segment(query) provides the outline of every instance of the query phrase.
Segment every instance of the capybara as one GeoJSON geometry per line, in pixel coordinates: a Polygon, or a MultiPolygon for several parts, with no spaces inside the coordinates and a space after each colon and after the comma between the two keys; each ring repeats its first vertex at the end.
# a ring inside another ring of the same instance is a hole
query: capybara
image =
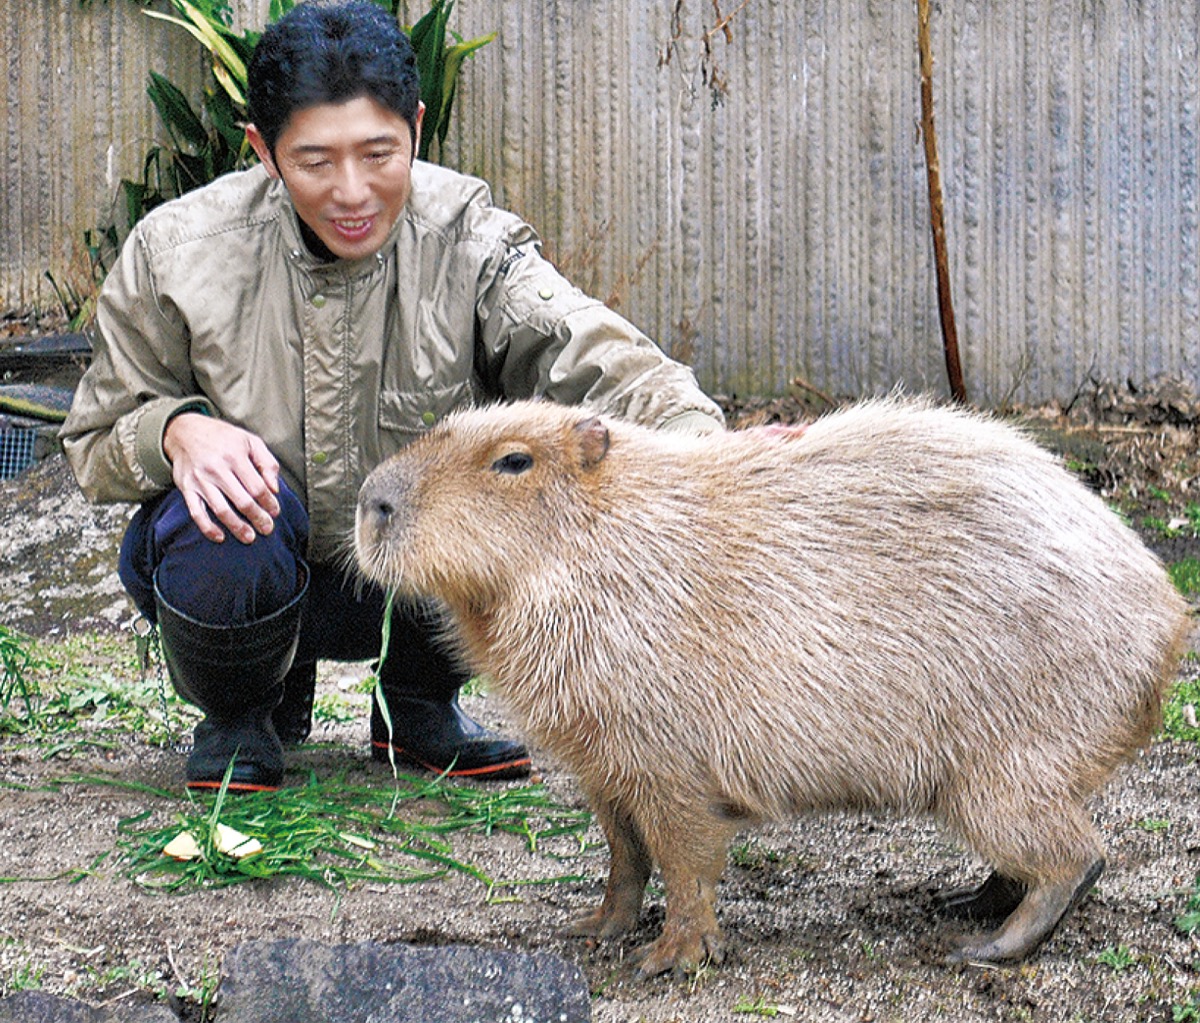
{"type": "Polygon", "coordinates": [[[1021,432],[985,415],[897,397],[862,402],[795,431],[756,429],[696,437],[660,432],[544,401],[458,412],[372,472],[360,491],[355,547],[364,574],[403,593],[439,599],[468,663],[487,677],[530,735],[575,774],[609,841],[612,862],[603,901],[569,933],[605,938],[634,926],[653,865],[659,866],[667,896],[662,935],[637,954],[642,976],[722,958],[714,894],[732,836],[747,824],[808,811],[851,809],[932,815],[994,868],[980,889],[950,895],[948,907],[977,920],[1003,920],[996,929],[956,949],[951,959],[990,962],[1022,958],[1044,940],[1103,870],[1104,849],[1084,802],[1151,738],[1186,630],[1186,607],[1159,564],[1113,511],[1021,432]]]}

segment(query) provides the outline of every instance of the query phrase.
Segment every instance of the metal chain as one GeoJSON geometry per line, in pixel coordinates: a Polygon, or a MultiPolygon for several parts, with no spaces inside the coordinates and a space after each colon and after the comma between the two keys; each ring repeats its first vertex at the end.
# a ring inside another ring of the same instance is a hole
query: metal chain
{"type": "Polygon", "coordinates": [[[140,672],[140,682],[144,686],[152,670],[157,680],[159,702],[169,749],[178,754],[187,755],[193,750],[191,742],[176,738],[172,729],[167,697],[167,685],[165,664],[162,654],[159,630],[148,618],[140,614],[129,622],[129,627],[134,636],[140,672]]]}

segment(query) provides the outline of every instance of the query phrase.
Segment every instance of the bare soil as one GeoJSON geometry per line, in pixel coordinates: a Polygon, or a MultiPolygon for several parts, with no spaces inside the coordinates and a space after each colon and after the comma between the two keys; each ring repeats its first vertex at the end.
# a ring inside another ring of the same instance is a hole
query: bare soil
{"type": "MultiPolygon", "coordinates": [[[[329,942],[371,940],[552,951],[579,965],[593,992],[596,1021],[724,1021],[759,1017],[820,1021],[1200,1021],[1200,948],[1176,926],[1200,871],[1197,746],[1161,738],[1096,801],[1094,811],[1109,848],[1108,868],[1095,890],[1030,962],[1004,969],[944,965],[960,927],[937,913],[935,893],[980,879],[986,870],[927,823],[838,813],[760,829],[739,840],[721,886],[719,912],[727,937],[728,959],[689,978],[634,983],[622,956],[657,933],[663,914],[661,894],[652,889],[638,932],[626,940],[595,945],[556,937],[556,930],[599,898],[607,857],[598,830],[589,835],[599,847],[561,861],[562,846],[531,853],[517,836],[457,835],[455,853],[507,881],[584,874],[588,880],[499,889],[502,900],[462,874],[410,887],[367,885],[338,893],[292,878],[174,895],[150,893],[125,876],[113,851],[119,821],[149,811],[148,821],[169,822],[178,804],[130,788],[63,781],[79,774],[177,791],[182,781],[182,757],[143,733],[128,733],[117,742],[57,749],[0,733],[0,879],[24,878],[0,884],[0,996],[28,983],[110,1005],[144,997],[156,973],[167,987],[200,987],[232,947],[247,939],[301,936],[329,942]]],[[[132,641],[113,643],[132,613],[113,572],[116,546],[130,509],[87,507],[58,456],[0,485],[0,623],[26,631],[89,662],[95,674],[132,672],[132,641]],[[98,637],[81,655],[79,636],[98,637]]],[[[1070,409],[1024,410],[1031,427],[1141,526],[1148,517],[1168,521],[1200,498],[1197,401],[1188,391],[1164,386],[1142,394],[1096,386],[1070,409]]],[[[289,755],[289,779],[301,784],[310,772],[389,785],[388,769],[369,762],[365,702],[354,721],[319,724],[311,744],[289,755]]],[[[737,423],[799,419],[817,411],[811,392],[799,387],[794,401],[724,400],[737,423]]],[[[561,803],[583,805],[570,778],[539,754],[540,777],[561,803]]],[[[1171,560],[1196,553],[1194,544],[1149,525],[1145,538],[1171,560]]],[[[324,664],[320,692],[342,692],[366,665],[324,664]]],[[[503,709],[490,697],[466,700],[477,717],[504,728],[503,709]]]]}

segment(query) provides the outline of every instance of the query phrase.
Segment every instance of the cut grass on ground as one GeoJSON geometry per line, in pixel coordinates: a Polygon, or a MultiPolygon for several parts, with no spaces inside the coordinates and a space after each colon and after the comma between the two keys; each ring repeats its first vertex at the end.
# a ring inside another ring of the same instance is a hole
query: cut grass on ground
{"type": "MultiPolygon", "coordinates": [[[[505,898],[512,887],[592,880],[575,872],[546,878],[498,878],[456,855],[452,839],[455,832],[517,834],[529,851],[554,860],[573,858],[586,850],[585,837],[591,814],[556,803],[540,785],[487,790],[438,778],[419,778],[400,774],[387,786],[349,784],[344,778],[310,779],[306,785],[227,797],[224,790],[212,795],[174,792],[99,776],[73,776],[57,781],[54,786],[108,786],[144,797],[147,809],[117,823],[116,862],[123,875],[147,890],[178,892],[186,889],[220,887],[270,877],[292,876],[341,892],[363,883],[411,883],[438,879],[453,871],[473,878],[486,887],[488,899],[505,898]],[[239,858],[217,848],[218,823],[261,843],[261,852],[239,858]],[[196,841],[197,856],[179,861],[163,853],[165,846],[185,831],[196,841]]],[[[79,879],[94,873],[109,854],[67,873],[79,879]]],[[[1,884],[53,878],[0,877],[1,884]]]]}

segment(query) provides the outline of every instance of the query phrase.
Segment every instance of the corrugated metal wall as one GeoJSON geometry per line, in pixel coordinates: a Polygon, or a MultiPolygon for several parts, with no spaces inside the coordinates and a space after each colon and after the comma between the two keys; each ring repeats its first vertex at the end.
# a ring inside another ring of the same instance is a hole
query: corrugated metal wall
{"type": "Polygon", "coordinates": [[[189,90],[198,90],[205,65],[197,49],[180,31],[144,16],[130,0],[95,0],[86,8],[76,0],[0,0],[0,30],[6,46],[5,69],[0,75],[0,107],[4,121],[5,148],[0,209],[0,309],[53,303],[53,294],[43,272],[50,269],[62,283],[86,284],[87,276],[82,243],[83,232],[106,218],[121,177],[138,175],[144,155],[161,130],[145,93],[149,69],[160,70],[189,90]]]}
{"type": "MultiPolygon", "coordinates": [[[[729,31],[710,34],[707,66],[701,41],[715,18],[712,0],[458,0],[453,26],[465,36],[501,32],[467,67],[446,160],[493,182],[498,201],[525,215],[541,230],[551,253],[580,284],[618,307],[696,369],[710,389],[777,393],[796,375],[839,394],[945,386],[936,308],[919,119],[915,4],[863,0],[720,0],[729,31]],[[713,62],[727,88],[717,104],[701,77],[713,62]]],[[[1192,0],[950,0],[934,6],[935,83],[954,294],[968,390],[975,401],[1069,397],[1088,375],[1139,381],[1163,372],[1200,382],[1200,304],[1197,83],[1200,6],[1192,0]]],[[[4,86],[9,147],[0,248],[0,282],[7,303],[29,299],[44,266],[62,261],[81,217],[104,202],[109,138],[121,139],[113,162],[130,174],[144,149],[144,71],[188,46],[120,0],[82,12],[72,3],[41,1],[3,7],[7,35],[23,40],[4,86]],[[99,81],[120,87],[122,99],[103,109],[99,81]]],[[[241,0],[242,16],[256,18],[266,2],[241,0]]]]}

